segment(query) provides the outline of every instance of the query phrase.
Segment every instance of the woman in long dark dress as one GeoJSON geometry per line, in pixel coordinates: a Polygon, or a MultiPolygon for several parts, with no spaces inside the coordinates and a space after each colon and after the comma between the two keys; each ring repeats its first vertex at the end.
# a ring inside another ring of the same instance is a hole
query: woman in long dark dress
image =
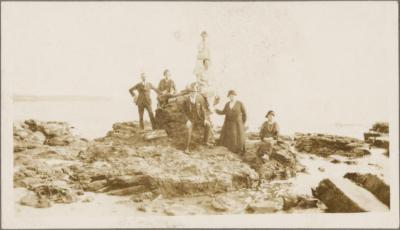
{"type": "Polygon", "coordinates": [[[216,114],[225,115],[225,118],[220,137],[220,145],[227,147],[231,151],[235,153],[245,153],[245,135],[244,124],[247,118],[245,109],[242,103],[235,99],[237,93],[233,90],[228,91],[229,102],[225,106],[223,110],[216,110],[216,114]]]}

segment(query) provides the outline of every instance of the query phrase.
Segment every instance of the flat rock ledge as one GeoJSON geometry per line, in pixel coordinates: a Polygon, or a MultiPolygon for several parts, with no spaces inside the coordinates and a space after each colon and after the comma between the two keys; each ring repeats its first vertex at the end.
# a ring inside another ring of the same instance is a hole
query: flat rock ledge
{"type": "Polygon", "coordinates": [[[360,157],[371,154],[368,148],[363,141],[355,138],[339,136],[334,135],[318,134],[310,134],[296,133],[294,138],[295,142],[295,148],[300,152],[308,153],[313,154],[324,157],[327,157],[331,155],[337,155],[354,158],[355,157],[360,157]]]}
{"type": "Polygon", "coordinates": [[[317,198],[323,202],[327,208],[325,212],[334,213],[349,213],[360,212],[364,212],[367,210],[362,209],[359,205],[352,200],[335,185],[332,181],[328,179],[323,179],[315,189],[312,189],[313,196],[317,198]]]}

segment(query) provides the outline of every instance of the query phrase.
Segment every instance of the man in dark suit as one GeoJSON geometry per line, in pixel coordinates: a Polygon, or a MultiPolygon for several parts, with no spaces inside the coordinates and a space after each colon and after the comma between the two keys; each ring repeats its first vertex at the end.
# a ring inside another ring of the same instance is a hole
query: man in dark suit
{"type": "Polygon", "coordinates": [[[152,110],[151,103],[150,91],[153,90],[158,93],[160,92],[151,84],[152,83],[146,81],[146,77],[145,73],[141,73],[141,79],[142,81],[131,88],[130,87],[129,92],[134,98],[136,105],[137,103],[140,121],[140,126],[143,130],[144,128],[144,124],[143,120],[144,110],[146,109],[149,115],[153,131],[156,127],[156,125],[154,115],[152,110]],[[137,90],[139,95],[135,95],[134,91],[137,90]]]}
{"type": "Polygon", "coordinates": [[[209,118],[208,111],[205,103],[202,97],[196,92],[198,91],[196,87],[189,88],[190,96],[183,102],[184,120],[187,131],[187,139],[185,149],[185,153],[190,153],[189,147],[190,145],[192,134],[193,129],[200,127],[204,127],[204,144],[209,146],[213,144],[208,143],[211,130],[211,124],[209,118]]]}

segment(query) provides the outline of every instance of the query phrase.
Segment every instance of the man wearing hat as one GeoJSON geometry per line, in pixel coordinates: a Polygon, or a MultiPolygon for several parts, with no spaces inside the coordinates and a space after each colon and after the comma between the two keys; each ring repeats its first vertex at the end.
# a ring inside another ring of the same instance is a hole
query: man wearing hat
{"type": "Polygon", "coordinates": [[[191,142],[192,134],[193,130],[203,126],[204,131],[203,138],[204,144],[210,146],[209,139],[211,131],[211,123],[210,123],[206,106],[202,96],[198,95],[198,91],[197,87],[192,87],[187,90],[191,93],[188,98],[183,102],[184,120],[187,131],[187,138],[185,148],[185,153],[190,153],[189,147],[191,142]]]}
{"type": "Polygon", "coordinates": [[[138,107],[140,126],[143,130],[144,128],[144,124],[143,120],[144,110],[146,109],[150,118],[151,124],[153,131],[156,127],[156,125],[154,116],[151,105],[150,91],[153,90],[159,94],[159,92],[151,83],[146,81],[146,77],[145,73],[141,73],[141,82],[129,89],[129,93],[135,98],[135,102],[138,107]],[[138,91],[138,95],[135,95],[134,90],[138,91]]]}
{"type": "Polygon", "coordinates": [[[279,133],[279,128],[278,124],[274,121],[274,117],[275,115],[274,111],[270,110],[266,115],[267,121],[264,122],[261,128],[260,133],[260,137],[263,142],[264,140],[264,138],[273,139],[278,139],[279,133]]]}

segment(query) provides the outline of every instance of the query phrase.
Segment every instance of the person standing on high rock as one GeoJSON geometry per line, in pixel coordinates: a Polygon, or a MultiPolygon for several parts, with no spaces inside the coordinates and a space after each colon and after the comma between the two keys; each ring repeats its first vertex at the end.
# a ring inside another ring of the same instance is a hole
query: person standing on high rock
{"type": "Polygon", "coordinates": [[[210,51],[208,41],[208,35],[206,31],[201,32],[201,41],[198,46],[198,50],[196,58],[196,62],[195,67],[193,72],[196,77],[196,81],[195,83],[199,88],[199,93],[205,98],[207,103],[207,107],[210,112],[214,112],[214,106],[219,103],[219,100],[217,83],[213,70],[211,62],[210,51]]]}
{"type": "Polygon", "coordinates": [[[206,31],[202,31],[200,35],[201,36],[201,40],[197,48],[196,64],[195,66],[194,73],[196,76],[203,71],[203,61],[207,59],[211,61],[209,46],[207,38],[208,38],[208,35],[206,31]]]}
{"type": "Polygon", "coordinates": [[[156,129],[156,124],[151,104],[152,103],[150,95],[150,90],[154,90],[158,95],[159,93],[158,89],[154,87],[151,83],[146,81],[146,77],[145,73],[141,73],[141,82],[137,84],[129,89],[129,93],[134,97],[134,100],[138,108],[140,124],[141,129],[144,129],[144,124],[143,117],[145,108],[146,109],[150,119],[152,128],[153,130],[156,129]],[[138,93],[138,95],[135,94],[135,89],[138,93]]]}

